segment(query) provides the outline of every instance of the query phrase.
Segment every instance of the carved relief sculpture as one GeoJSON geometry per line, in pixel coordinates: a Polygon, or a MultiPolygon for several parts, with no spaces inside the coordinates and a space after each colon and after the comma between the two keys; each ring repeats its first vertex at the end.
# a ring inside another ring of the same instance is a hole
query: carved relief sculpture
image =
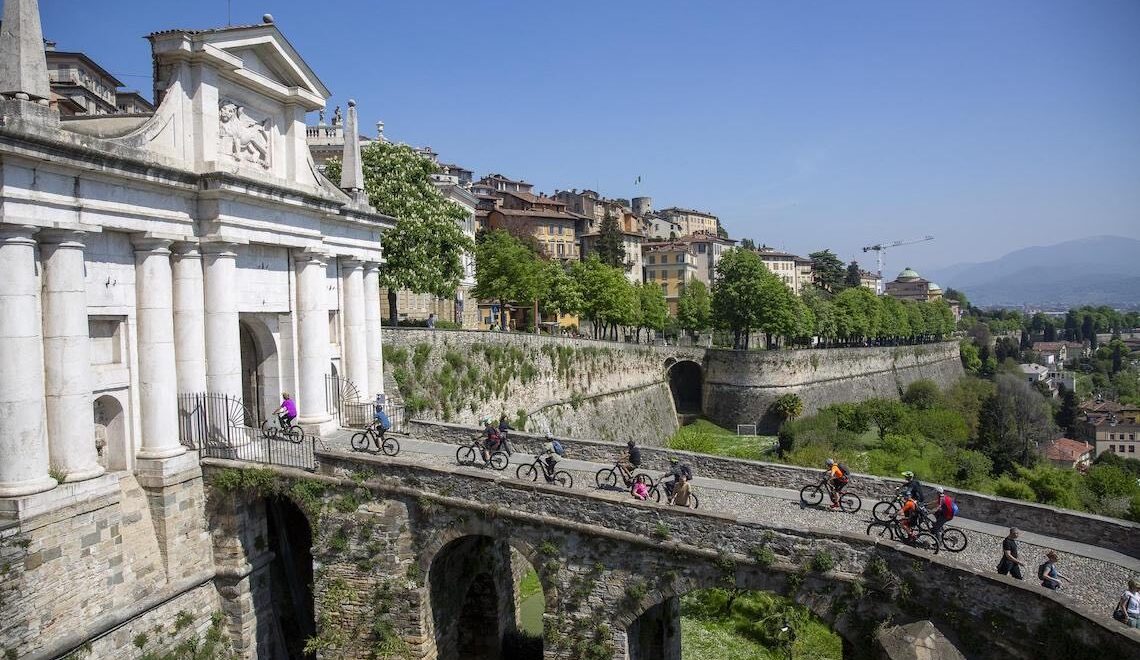
{"type": "Polygon", "coordinates": [[[231,155],[235,160],[255,163],[266,169],[270,168],[269,147],[269,119],[258,122],[246,115],[243,107],[228,101],[221,101],[219,107],[220,124],[219,151],[231,155]]]}

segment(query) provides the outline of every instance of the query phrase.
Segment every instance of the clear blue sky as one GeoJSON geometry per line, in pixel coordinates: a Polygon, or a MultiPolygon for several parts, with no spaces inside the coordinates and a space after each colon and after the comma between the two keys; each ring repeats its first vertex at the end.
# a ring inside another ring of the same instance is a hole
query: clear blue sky
{"type": "MultiPolygon", "coordinates": [[[[445,160],[534,182],[540,190],[591,187],[610,197],[652,196],[657,207],[680,205],[716,212],[734,237],[747,237],[802,253],[829,246],[847,261],[868,243],[934,234],[936,241],[889,253],[887,271],[991,258],[1020,247],[1098,234],[1140,235],[1140,3],[1135,0],[1037,0],[702,2],[643,1],[315,2],[232,0],[233,23],[255,23],[267,11],[335,95],[329,106],[356,98],[366,127],[381,118],[391,139],[434,147],[445,160]]],[[[214,27],[227,21],[227,1],[121,0],[41,0],[44,33],[64,50],[83,50],[131,86],[150,91],[148,32],[175,27],[214,27]]]]}

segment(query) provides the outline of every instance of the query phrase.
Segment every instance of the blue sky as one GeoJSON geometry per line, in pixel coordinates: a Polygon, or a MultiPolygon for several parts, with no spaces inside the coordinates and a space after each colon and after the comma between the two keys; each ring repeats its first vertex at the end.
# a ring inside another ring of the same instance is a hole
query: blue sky
{"type": "MultiPolygon", "coordinates": [[[[717,212],[733,237],[747,237],[802,253],[829,247],[850,260],[863,244],[933,234],[937,240],[888,253],[887,272],[996,257],[1012,249],[1099,234],[1140,235],[1140,3],[1133,0],[1037,0],[704,2],[640,1],[312,2],[232,0],[233,23],[255,23],[267,11],[334,94],[329,107],[356,98],[365,127],[382,118],[389,138],[435,148],[445,160],[534,182],[540,191],[591,187],[610,197],[652,196],[657,207],[679,205],[717,212]]],[[[188,2],[169,0],[41,0],[44,32],[62,50],[83,50],[130,86],[151,90],[148,32],[175,27],[213,27],[227,23],[226,0],[188,2]]]]}

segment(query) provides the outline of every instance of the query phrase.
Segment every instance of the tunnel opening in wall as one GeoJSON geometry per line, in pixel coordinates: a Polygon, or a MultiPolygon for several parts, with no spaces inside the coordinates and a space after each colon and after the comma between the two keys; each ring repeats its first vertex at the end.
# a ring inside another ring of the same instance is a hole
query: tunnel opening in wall
{"type": "Polygon", "coordinates": [[[704,375],[701,365],[691,360],[679,360],[666,363],[669,385],[676,411],[681,416],[697,416],[703,414],[703,383],[704,375]]]}
{"type": "Polygon", "coordinates": [[[434,636],[439,660],[541,660],[543,653],[542,635],[545,598],[537,573],[527,559],[506,542],[486,536],[464,536],[445,545],[433,559],[429,571],[429,579],[434,636]]]}
{"type": "Polygon", "coordinates": [[[274,497],[265,499],[267,530],[267,549],[274,554],[269,567],[271,580],[273,611],[280,636],[279,641],[285,650],[283,657],[294,658],[309,658],[304,649],[307,640],[316,634],[313,589],[314,572],[312,550],[312,532],[308,519],[296,504],[285,498],[274,497]]]}
{"type": "Polygon", "coordinates": [[[241,363],[242,395],[245,406],[245,426],[257,428],[266,418],[266,413],[276,409],[278,398],[281,392],[280,377],[277,361],[277,347],[272,332],[266,322],[254,314],[242,314],[239,323],[239,340],[241,363]]]}

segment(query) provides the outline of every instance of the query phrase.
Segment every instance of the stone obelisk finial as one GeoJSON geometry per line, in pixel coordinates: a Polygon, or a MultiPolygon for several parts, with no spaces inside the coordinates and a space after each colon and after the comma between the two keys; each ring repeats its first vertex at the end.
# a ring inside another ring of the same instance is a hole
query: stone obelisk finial
{"type": "Polygon", "coordinates": [[[343,131],[345,137],[342,161],[342,167],[340,187],[352,197],[354,202],[366,204],[367,200],[364,188],[364,180],[362,168],[357,110],[355,101],[350,99],[348,103],[347,117],[343,131]]]}
{"type": "Polygon", "coordinates": [[[38,4],[37,0],[3,0],[3,22],[0,28],[0,96],[10,97],[47,103],[50,99],[50,88],[38,4]]]}

